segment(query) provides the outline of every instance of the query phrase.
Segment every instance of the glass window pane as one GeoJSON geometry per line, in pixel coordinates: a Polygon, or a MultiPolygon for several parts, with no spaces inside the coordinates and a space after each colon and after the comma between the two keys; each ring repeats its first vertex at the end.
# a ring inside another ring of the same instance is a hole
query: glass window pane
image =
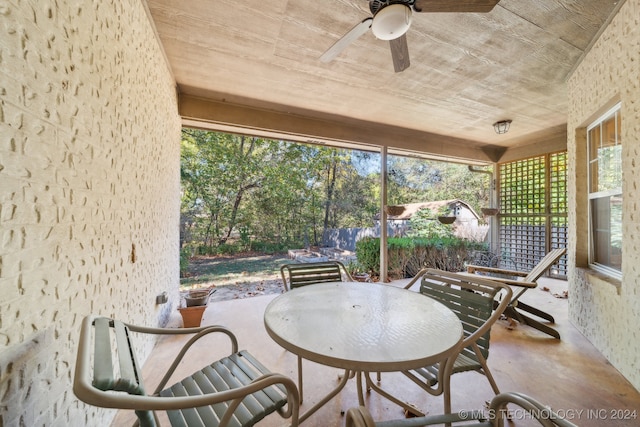
{"type": "Polygon", "coordinates": [[[598,191],[598,166],[599,166],[597,161],[594,161],[589,163],[589,193],[593,193],[598,191]]]}
{"type": "Polygon", "coordinates": [[[591,200],[591,215],[593,246],[592,258],[591,262],[616,269],[621,270],[622,236],[622,195],[616,195],[597,198],[591,200]]]}
{"type": "Polygon", "coordinates": [[[591,232],[590,264],[604,266],[621,271],[622,235],[622,159],[621,122],[620,105],[613,111],[592,126],[587,135],[588,153],[589,188],[591,232]]]}
{"type": "Polygon", "coordinates": [[[617,143],[616,120],[616,115],[614,115],[602,122],[602,128],[603,132],[602,139],[602,147],[606,147],[618,144],[617,143]]]}

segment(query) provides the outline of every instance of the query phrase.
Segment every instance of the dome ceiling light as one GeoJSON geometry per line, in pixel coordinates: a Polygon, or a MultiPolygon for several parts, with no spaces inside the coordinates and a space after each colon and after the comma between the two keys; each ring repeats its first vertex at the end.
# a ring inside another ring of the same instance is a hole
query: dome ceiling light
{"type": "Polygon", "coordinates": [[[375,37],[381,40],[393,40],[399,38],[407,32],[411,24],[412,18],[412,12],[410,7],[405,4],[391,4],[378,11],[373,18],[371,29],[375,37]]]}
{"type": "Polygon", "coordinates": [[[494,129],[497,134],[504,134],[508,132],[510,128],[510,124],[512,123],[512,120],[508,119],[510,120],[502,120],[494,123],[493,125],[494,129]]]}

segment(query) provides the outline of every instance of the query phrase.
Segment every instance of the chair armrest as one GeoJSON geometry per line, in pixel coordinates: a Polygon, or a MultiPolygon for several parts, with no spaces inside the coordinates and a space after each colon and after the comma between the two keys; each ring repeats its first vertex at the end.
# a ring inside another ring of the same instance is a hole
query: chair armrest
{"type": "MultiPolygon", "coordinates": [[[[466,275],[465,277],[473,277],[473,280],[469,280],[470,283],[476,283],[483,284],[486,286],[491,286],[498,289],[498,292],[502,292],[503,296],[499,302],[494,308],[490,317],[486,320],[484,324],[464,339],[461,348],[463,348],[469,345],[469,343],[474,343],[478,338],[486,333],[500,317],[510,303],[513,295],[512,289],[504,283],[496,281],[491,278],[485,278],[481,276],[473,275],[466,275]]],[[[453,363],[451,363],[451,370],[453,367],[453,363]]]]}
{"type": "Polygon", "coordinates": [[[343,263],[339,261],[335,261],[340,267],[342,269],[343,273],[347,279],[347,281],[354,281],[353,277],[351,275],[344,264],[343,263]]]}
{"type": "Polygon", "coordinates": [[[496,427],[501,427],[505,426],[504,417],[507,411],[507,404],[513,404],[518,405],[530,414],[532,418],[537,420],[542,426],[577,427],[577,426],[563,418],[555,412],[548,406],[541,403],[535,399],[522,393],[514,392],[506,392],[495,396],[491,401],[489,407],[490,416],[495,418],[495,422],[496,427]]]}
{"type": "Polygon", "coordinates": [[[149,327],[125,323],[125,324],[130,330],[134,332],[147,334],[168,335],[179,335],[198,334],[198,333],[211,328],[218,328],[226,330],[225,334],[232,336],[234,335],[226,327],[219,325],[211,325],[198,327],[186,328],[167,328],[149,327]]]}
{"type": "Polygon", "coordinates": [[[467,265],[467,272],[470,273],[482,272],[507,275],[519,277],[525,277],[530,273],[528,272],[521,271],[515,270],[510,270],[494,267],[489,267],[477,265],[467,265]]]}
{"type": "Polygon", "coordinates": [[[386,421],[374,422],[369,412],[366,408],[362,407],[352,408],[347,411],[346,418],[346,427],[419,427],[437,425],[450,425],[453,423],[471,427],[491,427],[491,423],[487,420],[483,411],[459,411],[453,414],[431,415],[414,418],[409,418],[386,421]],[[470,422],[475,420],[479,422],[471,424],[470,422]]]}
{"type": "Polygon", "coordinates": [[[428,270],[428,268],[423,268],[425,269],[421,269],[411,280],[408,284],[404,286],[405,291],[406,290],[409,290],[428,270]]]}
{"type": "Polygon", "coordinates": [[[121,393],[114,393],[102,391],[94,387],[89,383],[78,381],[74,382],[74,393],[78,396],[82,396],[82,401],[95,406],[107,408],[142,410],[175,410],[207,406],[217,403],[227,402],[236,399],[242,399],[251,394],[273,385],[281,385],[285,387],[288,401],[291,406],[290,410],[297,411],[299,404],[299,397],[296,386],[292,379],[281,374],[271,373],[258,378],[249,384],[228,390],[202,394],[195,396],[182,396],[167,398],[168,397],[132,395],[121,393]]]}
{"type": "Polygon", "coordinates": [[[527,288],[535,288],[537,287],[537,283],[533,282],[528,282],[516,280],[500,278],[492,277],[491,280],[506,284],[511,286],[515,286],[527,288]]]}
{"type": "MultiPolygon", "coordinates": [[[[231,350],[230,354],[238,353],[238,344],[237,339],[231,331],[225,327],[221,326],[205,326],[207,327],[193,328],[184,328],[182,334],[194,334],[183,346],[164,376],[155,389],[154,394],[159,393],[165,386],[192,345],[201,338],[211,333],[221,333],[228,336],[231,342],[231,350]]],[[[171,331],[180,331],[180,329],[166,328],[146,328],[135,327],[135,329],[130,328],[132,331],[145,333],[144,330],[151,330],[155,331],[147,333],[172,334],[180,334],[180,332],[168,332],[171,331]]]]}
{"type": "Polygon", "coordinates": [[[183,346],[164,376],[156,388],[154,394],[159,393],[165,386],[191,346],[201,338],[211,333],[221,333],[229,337],[231,344],[231,354],[237,353],[238,349],[238,341],[234,334],[226,327],[218,325],[207,326],[192,328],[160,328],[148,327],[130,324],[126,324],[130,331],[143,334],[166,335],[193,335],[183,346]]]}
{"type": "Polygon", "coordinates": [[[504,419],[508,412],[506,404],[514,404],[519,406],[529,413],[531,418],[537,420],[543,427],[577,427],[576,425],[562,418],[549,407],[526,395],[514,392],[498,394],[491,401],[487,415],[482,410],[472,411],[460,411],[454,414],[436,415],[431,415],[423,417],[374,422],[368,410],[364,407],[351,408],[346,413],[346,427],[416,427],[434,425],[441,425],[445,423],[453,423],[467,426],[490,427],[505,427],[504,419]],[[479,421],[477,423],[469,424],[473,420],[479,421]]]}
{"type": "Polygon", "coordinates": [[[346,427],[375,427],[375,423],[372,418],[370,413],[363,405],[358,407],[350,408],[346,414],[346,427]]]}
{"type": "Polygon", "coordinates": [[[488,276],[480,276],[486,278],[492,281],[502,283],[507,285],[528,288],[533,288],[537,287],[537,283],[533,282],[528,282],[517,280],[505,278],[496,277],[488,276]]]}
{"type": "Polygon", "coordinates": [[[474,271],[484,271],[497,270],[502,271],[499,269],[494,269],[492,268],[479,266],[477,270],[473,269],[478,266],[468,266],[466,274],[463,272],[458,274],[470,276],[474,276],[483,277],[489,280],[505,284],[512,286],[517,286],[527,288],[533,288],[537,287],[537,282],[526,282],[521,280],[490,276],[477,275],[474,271]]]}

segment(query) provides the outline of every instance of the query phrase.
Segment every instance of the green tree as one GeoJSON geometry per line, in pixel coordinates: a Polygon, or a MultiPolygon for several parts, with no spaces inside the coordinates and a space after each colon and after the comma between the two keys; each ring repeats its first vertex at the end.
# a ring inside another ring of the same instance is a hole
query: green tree
{"type": "Polygon", "coordinates": [[[453,226],[443,224],[437,219],[438,215],[445,214],[445,212],[434,212],[430,209],[424,208],[417,211],[410,219],[410,232],[408,233],[409,237],[420,238],[454,238],[453,226]]]}
{"type": "MultiPolygon", "coordinates": [[[[360,227],[371,226],[374,215],[380,210],[380,154],[190,129],[184,129],[181,151],[182,196],[182,240],[212,250],[220,246],[240,242],[244,249],[251,248],[252,242],[261,241],[284,245],[320,244],[323,233],[327,228],[360,227]]],[[[485,174],[471,173],[466,166],[404,157],[389,156],[389,204],[395,204],[459,198],[477,208],[488,205],[488,180],[485,174]]]]}
{"type": "Polygon", "coordinates": [[[489,207],[489,196],[490,182],[489,175],[470,171],[468,165],[406,157],[390,156],[389,163],[388,204],[391,205],[453,199],[459,199],[469,203],[478,213],[481,207],[489,207]]]}
{"type": "MultiPolygon", "coordinates": [[[[267,221],[255,207],[262,206],[254,200],[273,198],[282,203],[282,194],[286,194],[290,191],[304,186],[304,178],[296,168],[291,169],[290,165],[299,161],[302,156],[300,148],[295,145],[257,138],[190,129],[184,129],[181,156],[181,169],[183,189],[182,210],[195,226],[203,246],[212,246],[226,243],[233,233],[241,228],[250,235],[256,221],[267,221]]],[[[281,218],[276,215],[276,222],[281,218]]]]}

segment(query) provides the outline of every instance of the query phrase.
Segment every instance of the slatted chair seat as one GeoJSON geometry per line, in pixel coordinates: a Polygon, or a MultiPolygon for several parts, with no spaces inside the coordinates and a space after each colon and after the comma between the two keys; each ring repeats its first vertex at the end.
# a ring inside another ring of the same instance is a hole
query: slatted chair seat
{"type": "MultiPolygon", "coordinates": [[[[250,354],[244,350],[222,359],[202,369],[159,393],[163,397],[197,396],[212,393],[232,390],[250,384],[261,376],[269,374],[268,370],[250,354]]],[[[282,387],[279,391],[271,387],[251,394],[242,400],[229,423],[229,427],[253,425],[268,415],[283,407],[287,404],[286,391],[282,387]]],[[[173,426],[196,426],[200,419],[204,426],[213,426],[222,418],[229,407],[229,402],[222,402],[213,405],[202,407],[168,411],[168,416],[173,426]]]]}
{"type": "MultiPolygon", "coordinates": [[[[483,367],[481,363],[475,358],[468,357],[461,353],[455,360],[453,366],[451,374],[473,371],[482,371],[483,367]]],[[[439,364],[435,365],[416,369],[411,372],[422,378],[424,384],[430,387],[435,386],[438,382],[438,373],[440,368],[439,364]]]]}
{"type": "Polygon", "coordinates": [[[135,410],[142,427],[154,427],[159,424],[154,410],[165,410],[172,426],[238,427],[252,426],[274,411],[286,418],[291,418],[292,426],[297,426],[299,399],[296,385],[290,378],[271,372],[246,350],[238,351],[236,337],[227,329],[220,326],[181,329],[149,328],[126,324],[112,319],[94,316],[88,316],[83,320],[73,389],[76,396],[86,403],[101,407],[135,410]],[[192,338],[185,344],[153,394],[146,395],[132,340],[132,332],[158,334],[193,334],[192,338]],[[200,338],[213,332],[227,335],[231,342],[231,354],[207,366],[169,387],[164,387],[190,347],[200,338]]]}

